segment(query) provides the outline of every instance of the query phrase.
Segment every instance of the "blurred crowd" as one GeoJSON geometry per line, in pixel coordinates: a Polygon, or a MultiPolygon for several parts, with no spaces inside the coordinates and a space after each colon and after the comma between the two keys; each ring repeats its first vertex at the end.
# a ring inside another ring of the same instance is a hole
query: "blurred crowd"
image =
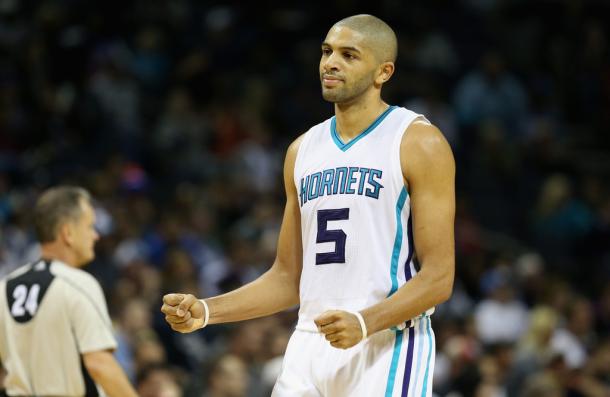
{"type": "Polygon", "coordinates": [[[260,320],[209,327],[195,334],[176,334],[166,325],[159,310],[164,292],[187,292],[202,297],[228,291],[259,276],[272,264],[284,202],[281,164],[288,144],[311,126],[331,116],[333,107],[321,99],[317,68],[321,42],[332,22],[355,13],[370,12],[384,19],[397,31],[400,46],[396,74],[383,90],[386,101],[426,114],[447,136],[457,159],[456,280],[453,297],[432,316],[438,345],[433,389],[441,397],[610,397],[610,108],[610,3],[604,1],[553,0],[380,1],[374,6],[342,1],[274,6],[187,0],[149,0],[89,2],[76,0],[0,1],[0,276],[38,256],[29,218],[31,205],[43,188],[60,183],[82,185],[94,194],[100,235],[96,260],[87,268],[103,285],[120,344],[116,355],[143,397],[267,397],[279,371],[284,350],[296,318],[296,309],[260,320]]]}

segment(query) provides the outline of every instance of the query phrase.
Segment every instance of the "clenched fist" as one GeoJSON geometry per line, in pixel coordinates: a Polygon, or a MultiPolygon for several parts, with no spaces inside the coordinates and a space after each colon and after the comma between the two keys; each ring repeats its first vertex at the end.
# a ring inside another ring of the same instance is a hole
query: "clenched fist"
{"type": "Polygon", "coordinates": [[[190,294],[168,294],[163,297],[163,305],[160,310],[165,314],[165,318],[173,330],[183,333],[188,333],[203,328],[205,311],[204,305],[194,296],[190,294]]]}
{"type": "Polygon", "coordinates": [[[334,310],[327,311],[317,317],[314,321],[321,333],[323,333],[332,346],[336,348],[346,349],[352,347],[360,342],[364,336],[358,318],[352,313],[345,311],[334,310]]]}

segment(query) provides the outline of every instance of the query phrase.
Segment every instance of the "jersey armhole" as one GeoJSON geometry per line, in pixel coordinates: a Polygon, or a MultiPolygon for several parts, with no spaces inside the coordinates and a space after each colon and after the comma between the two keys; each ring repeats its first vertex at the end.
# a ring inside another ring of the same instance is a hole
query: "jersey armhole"
{"type": "Polygon", "coordinates": [[[300,170],[302,161],[303,153],[305,152],[314,132],[313,128],[306,132],[302,135],[302,139],[297,150],[297,155],[296,153],[293,174],[293,179],[294,187],[298,193],[299,186],[298,184],[297,175],[299,174],[298,170],[300,170]]]}
{"type": "Polygon", "coordinates": [[[409,127],[416,121],[423,121],[427,123],[431,124],[429,120],[423,115],[419,114],[415,114],[415,117],[409,119],[407,118],[402,124],[401,122],[400,132],[396,134],[396,137],[393,146],[395,148],[392,154],[392,159],[393,167],[399,171],[396,174],[400,180],[395,181],[399,186],[404,187],[409,194],[409,188],[405,183],[405,179],[403,174],[401,156],[401,149],[402,141],[406,135],[409,127]]]}

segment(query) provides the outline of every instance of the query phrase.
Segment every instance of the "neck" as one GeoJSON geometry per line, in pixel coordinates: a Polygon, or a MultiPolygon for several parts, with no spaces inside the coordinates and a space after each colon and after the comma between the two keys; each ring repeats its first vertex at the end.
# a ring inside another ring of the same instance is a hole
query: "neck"
{"type": "Polygon", "coordinates": [[[360,100],[344,103],[335,103],[336,126],[337,132],[345,144],[357,136],[373,123],[373,121],[390,106],[382,100],[378,95],[374,98],[361,98],[360,100]]]}
{"type": "Polygon", "coordinates": [[[47,243],[41,244],[41,257],[44,259],[51,259],[58,260],[72,267],[79,267],[77,260],[74,254],[68,249],[63,245],[58,242],[47,243]]]}

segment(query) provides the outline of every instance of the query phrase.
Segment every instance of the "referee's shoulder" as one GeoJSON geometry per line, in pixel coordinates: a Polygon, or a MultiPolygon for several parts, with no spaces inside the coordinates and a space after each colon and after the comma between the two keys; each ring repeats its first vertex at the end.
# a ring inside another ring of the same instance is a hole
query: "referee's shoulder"
{"type": "Polygon", "coordinates": [[[0,281],[6,282],[8,280],[16,278],[25,273],[30,269],[31,263],[27,263],[16,268],[4,275],[0,277],[0,281]]]}
{"type": "Polygon", "coordinates": [[[101,290],[101,287],[96,278],[89,273],[81,269],[72,267],[65,265],[59,265],[55,266],[52,266],[51,271],[55,276],[57,278],[77,289],[81,289],[86,292],[86,291],[101,290]]]}

